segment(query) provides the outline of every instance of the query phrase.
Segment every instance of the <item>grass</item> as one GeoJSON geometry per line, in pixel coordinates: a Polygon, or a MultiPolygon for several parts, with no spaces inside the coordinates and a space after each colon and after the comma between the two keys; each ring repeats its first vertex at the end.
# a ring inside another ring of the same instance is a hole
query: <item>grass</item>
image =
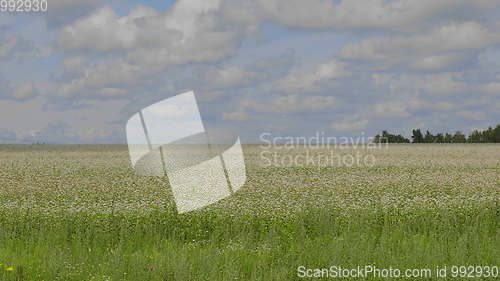
{"type": "MultiPolygon", "coordinates": [[[[371,151],[377,158],[376,166],[364,167],[323,166],[319,167],[264,167],[260,161],[259,146],[245,146],[248,178],[245,187],[234,196],[201,210],[181,215],[177,214],[166,178],[137,176],[131,168],[125,146],[42,146],[0,146],[0,280],[297,280],[298,267],[325,268],[336,265],[348,268],[373,264],[378,268],[430,268],[434,271],[437,266],[466,265],[499,265],[500,249],[500,209],[499,205],[500,177],[500,145],[394,145],[386,149],[371,151]]],[[[461,280],[452,277],[438,279],[434,274],[429,278],[401,278],[397,280],[461,280]]],[[[385,280],[370,277],[351,280],[385,280]]],[[[295,150],[279,153],[301,153],[295,150]]]]}

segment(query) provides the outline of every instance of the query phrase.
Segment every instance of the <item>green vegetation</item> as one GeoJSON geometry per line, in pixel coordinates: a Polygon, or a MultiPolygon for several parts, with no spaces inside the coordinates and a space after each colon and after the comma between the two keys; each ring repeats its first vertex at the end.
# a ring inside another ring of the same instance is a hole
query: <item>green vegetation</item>
{"type": "MultiPolygon", "coordinates": [[[[447,133],[438,133],[434,135],[429,131],[427,130],[424,135],[420,129],[416,129],[412,130],[412,143],[500,143],[500,125],[498,125],[494,128],[490,127],[484,131],[474,130],[467,138],[460,130],[453,134],[447,133]]],[[[380,143],[410,143],[410,140],[401,135],[396,135],[392,134],[387,131],[383,131],[381,135],[376,135],[373,142],[380,143]]]]}
{"type": "MultiPolygon", "coordinates": [[[[0,146],[0,280],[139,280],[297,280],[297,267],[318,268],[340,265],[345,268],[375,264],[378,268],[431,268],[447,265],[499,265],[500,237],[500,147],[496,145],[390,145],[388,149],[370,151],[378,161],[373,167],[286,167],[264,168],[259,158],[259,146],[245,146],[248,177],[246,185],[235,196],[201,210],[183,215],[177,215],[166,178],[137,176],[131,168],[125,146],[0,146]]],[[[447,280],[432,278],[399,278],[398,280],[447,280]]],[[[282,153],[300,153],[295,150],[282,153]]]]}

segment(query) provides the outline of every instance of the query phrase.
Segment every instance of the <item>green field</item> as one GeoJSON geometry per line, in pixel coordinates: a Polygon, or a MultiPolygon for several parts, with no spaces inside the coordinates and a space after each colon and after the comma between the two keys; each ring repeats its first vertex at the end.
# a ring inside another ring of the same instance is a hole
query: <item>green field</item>
{"type": "MultiPolygon", "coordinates": [[[[0,145],[0,280],[138,280],[300,280],[297,267],[326,268],[336,264],[345,268],[369,265],[379,268],[420,269],[457,265],[474,266],[500,266],[500,145],[392,145],[388,148],[372,151],[377,160],[375,166],[365,167],[323,166],[263,167],[258,146],[244,146],[247,168],[247,183],[236,195],[199,211],[181,215],[177,214],[167,179],[159,177],[142,177],[135,174],[130,165],[126,146],[53,146],[45,145],[23,146],[0,145]]],[[[487,280],[450,277],[438,279],[433,273],[432,277],[400,278],[396,280],[487,280]]],[[[368,277],[341,280],[393,280],[368,277]]],[[[283,150],[279,153],[301,153],[283,150]]],[[[327,153],[319,149],[313,153],[327,153]]]]}

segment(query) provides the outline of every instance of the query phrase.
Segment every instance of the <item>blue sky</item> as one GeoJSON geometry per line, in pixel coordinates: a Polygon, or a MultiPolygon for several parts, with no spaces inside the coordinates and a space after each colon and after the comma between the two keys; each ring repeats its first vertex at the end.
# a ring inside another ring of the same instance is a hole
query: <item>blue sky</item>
{"type": "Polygon", "coordinates": [[[319,131],[331,136],[374,135],[385,129],[406,135],[414,128],[428,129],[434,132],[481,129],[500,123],[500,10],[495,0],[423,0],[419,1],[397,0],[388,1],[378,0],[309,1],[291,0],[203,0],[153,1],[52,0],[46,13],[0,13],[0,143],[125,143],[125,124],[134,113],[146,106],[190,89],[196,90],[204,118],[210,127],[227,130],[239,135],[247,142],[255,142],[263,132],[284,136],[313,136],[319,131]]]}

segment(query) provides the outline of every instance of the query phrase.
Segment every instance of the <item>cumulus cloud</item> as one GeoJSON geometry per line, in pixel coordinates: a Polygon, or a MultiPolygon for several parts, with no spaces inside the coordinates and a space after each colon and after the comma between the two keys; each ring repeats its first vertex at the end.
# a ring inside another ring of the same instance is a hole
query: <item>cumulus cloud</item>
{"type": "Polygon", "coordinates": [[[349,44],[340,51],[340,56],[344,58],[355,59],[375,59],[386,58],[398,53],[408,53],[412,52],[423,53],[441,51],[462,50],[466,49],[483,48],[500,41],[500,32],[489,30],[476,22],[466,22],[464,23],[454,23],[434,28],[430,33],[414,35],[402,37],[393,37],[374,39],[368,39],[356,44],[349,44]]]}
{"type": "Polygon", "coordinates": [[[331,109],[338,105],[338,101],[337,98],[330,96],[316,96],[310,95],[306,96],[295,94],[294,95],[278,96],[266,98],[265,100],[247,99],[242,100],[239,105],[240,110],[244,112],[269,113],[298,113],[323,111],[331,109]]]}
{"type": "Polygon", "coordinates": [[[471,88],[469,84],[463,81],[464,77],[462,73],[457,73],[453,72],[451,73],[443,72],[445,73],[427,74],[398,74],[394,73],[390,74],[373,74],[372,79],[373,83],[377,86],[386,85],[391,93],[395,95],[406,93],[415,93],[424,92],[431,95],[448,95],[465,91],[471,88]]]}
{"type": "Polygon", "coordinates": [[[210,67],[202,69],[204,72],[203,79],[206,80],[205,87],[211,87],[219,89],[236,88],[258,86],[258,85],[267,81],[273,81],[284,76],[289,72],[293,65],[294,61],[293,54],[285,53],[275,57],[271,57],[263,59],[260,59],[247,65],[230,65],[218,67],[210,67]]]}
{"type": "Polygon", "coordinates": [[[293,69],[288,75],[277,82],[277,88],[285,92],[289,93],[308,92],[320,89],[323,84],[329,82],[351,75],[350,73],[346,68],[346,64],[340,61],[334,59],[314,66],[312,70],[303,66],[293,69]]]}
{"type": "Polygon", "coordinates": [[[6,40],[6,42],[0,42],[0,57],[4,57],[9,55],[14,49],[14,48],[17,44],[17,40],[14,38],[10,38],[12,39],[6,40]]]}
{"type": "Polygon", "coordinates": [[[220,0],[201,1],[197,0],[186,0],[176,2],[173,7],[164,13],[160,13],[149,7],[139,6],[128,15],[121,17],[108,5],[64,28],[60,35],[59,45],[66,50],[85,50],[99,52],[121,51],[126,52],[127,60],[135,64],[153,66],[160,68],[173,64],[180,64],[196,62],[209,62],[219,60],[236,49],[238,41],[237,30],[225,27],[220,24],[216,15],[220,8],[220,0]]]}
{"type": "Polygon", "coordinates": [[[466,119],[477,121],[487,120],[488,119],[486,114],[484,112],[478,111],[474,111],[467,110],[463,111],[460,111],[456,114],[466,119]]]}
{"type": "Polygon", "coordinates": [[[61,25],[69,23],[74,20],[88,13],[100,4],[104,2],[104,0],[80,0],[76,1],[72,0],[48,0],[48,11],[43,14],[45,18],[49,25],[53,27],[57,27],[61,25]]]}
{"type": "Polygon", "coordinates": [[[242,85],[247,85],[251,82],[265,78],[265,77],[262,73],[254,72],[247,70],[242,67],[230,66],[231,67],[221,68],[214,72],[207,74],[210,76],[211,80],[215,87],[221,87],[223,88],[228,87],[232,87],[242,85]]]}
{"type": "Polygon", "coordinates": [[[324,110],[332,108],[337,105],[337,98],[330,96],[311,96],[301,97],[297,95],[286,96],[280,97],[274,100],[270,104],[272,112],[296,112],[307,111],[311,112],[324,110]]]}
{"type": "Polygon", "coordinates": [[[26,82],[20,85],[12,92],[11,97],[12,98],[16,100],[24,100],[32,98],[36,96],[36,90],[34,86],[33,82],[26,82]]]}
{"type": "Polygon", "coordinates": [[[417,70],[430,71],[435,71],[439,70],[452,69],[461,66],[470,61],[474,59],[466,53],[460,52],[462,53],[448,53],[425,56],[424,57],[415,59],[414,61],[410,63],[410,67],[417,70]]]}
{"type": "Polygon", "coordinates": [[[409,100],[408,105],[409,108],[416,111],[449,111],[454,109],[458,106],[450,102],[442,101],[429,101],[416,97],[414,97],[409,100]]]}
{"type": "MultiPolygon", "coordinates": [[[[470,1],[466,0],[421,0],[417,1],[397,0],[392,1],[376,0],[343,0],[338,3],[332,1],[312,0],[308,1],[296,0],[259,0],[258,3],[266,16],[288,26],[304,28],[356,28],[371,29],[376,28],[393,29],[412,28],[417,25],[422,25],[439,15],[443,17],[444,12],[454,9],[459,11],[463,14],[472,13],[477,10],[485,10],[492,7],[496,4],[495,0],[470,1]]],[[[449,18],[454,18],[454,13],[448,13],[449,18]]]]}
{"type": "Polygon", "coordinates": [[[483,90],[490,94],[495,95],[500,95],[500,82],[493,82],[482,86],[483,90]]]}
{"type": "Polygon", "coordinates": [[[363,119],[359,120],[355,118],[346,118],[346,119],[339,121],[333,122],[330,127],[335,130],[338,131],[356,131],[361,130],[366,128],[369,123],[368,119],[363,119]]]}
{"type": "MultiPolygon", "coordinates": [[[[85,71],[76,74],[81,74],[68,82],[60,84],[56,91],[56,97],[66,98],[70,97],[87,98],[103,98],[124,95],[126,92],[125,88],[130,85],[136,84],[140,80],[140,76],[143,72],[140,67],[127,63],[119,59],[102,62],[98,64],[85,66],[85,71]]],[[[77,59],[73,61],[65,61],[65,67],[70,73],[77,72],[71,67],[79,66],[82,62],[77,59]]]]}
{"type": "Polygon", "coordinates": [[[407,109],[409,107],[405,104],[397,101],[388,101],[386,102],[382,102],[375,105],[374,108],[373,115],[377,117],[406,117],[410,116],[410,114],[407,109]]]}
{"type": "Polygon", "coordinates": [[[421,70],[441,70],[455,66],[462,66],[464,63],[474,59],[474,51],[483,49],[490,46],[500,43],[500,33],[496,30],[491,30],[476,22],[465,22],[463,23],[452,23],[434,28],[427,33],[420,33],[404,36],[389,36],[378,38],[373,38],[362,40],[361,42],[348,44],[340,50],[339,56],[344,59],[370,62],[376,64],[381,68],[387,68],[405,64],[414,69],[421,70]]]}
{"type": "Polygon", "coordinates": [[[0,57],[3,61],[22,60],[28,60],[36,58],[47,57],[52,53],[52,49],[47,46],[37,45],[30,41],[18,36],[3,37],[0,33],[0,57]]]}
{"type": "MultiPolygon", "coordinates": [[[[55,96],[72,97],[84,96],[96,98],[101,97],[108,98],[125,96],[130,85],[147,84],[151,77],[170,67],[195,63],[209,63],[218,61],[233,53],[238,47],[242,31],[236,24],[230,25],[223,23],[223,19],[218,16],[221,12],[221,0],[202,1],[198,0],[185,0],[175,2],[171,8],[164,12],[159,12],[146,6],[138,6],[127,15],[121,17],[109,6],[105,6],[67,26],[59,33],[58,46],[67,53],[76,55],[64,61],[65,76],[68,80],[59,86],[55,96]],[[89,54],[98,55],[114,54],[111,58],[92,60],[89,54]]],[[[258,75],[237,67],[220,69],[212,75],[211,82],[219,87],[228,87],[243,83],[258,75]]]]}
{"type": "Polygon", "coordinates": [[[21,102],[32,99],[37,95],[37,91],[35,87],[33,82],[31,81],[24,82],[18,85],[13,86],[11,81],[10,81],[5,78],[0,74],[0,100],[9,100],[14,101],[21,102]]]}

